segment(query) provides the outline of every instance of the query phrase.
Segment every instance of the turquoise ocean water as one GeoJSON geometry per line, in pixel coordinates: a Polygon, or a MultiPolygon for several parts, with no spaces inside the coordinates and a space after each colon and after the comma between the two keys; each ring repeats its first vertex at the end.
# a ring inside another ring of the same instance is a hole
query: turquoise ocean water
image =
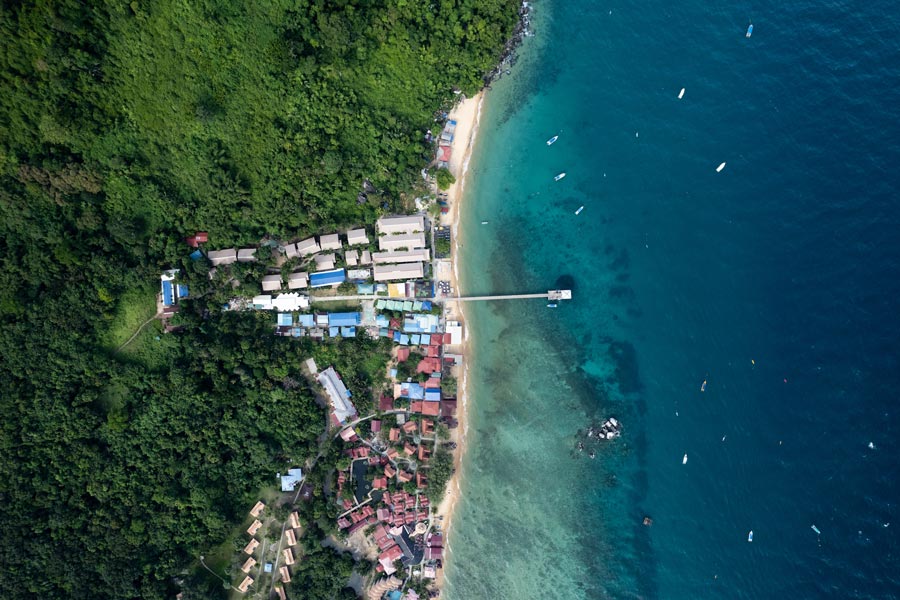
{"type": "Polygon", "coordinates": [[[527,39],[511,75],[492,86],[471,164],[462,225],[463,293],[472,294],[574,289],[575,300],[550,310],[540,300],[473,305],[466,309],[473,335],[469,434],[447,572],[447,598],[900,598],[898,419],[900,314],[900,11],[884,0],[866,3],[640,3],[541,0],[534,5],[535,37],[527,39]],[[623,438],[597,448],[595,461],[574,449],[578,430],[611,415],[624,422],[623,438]],[[752,18],[753,38],[743,35],[752,18]]]}

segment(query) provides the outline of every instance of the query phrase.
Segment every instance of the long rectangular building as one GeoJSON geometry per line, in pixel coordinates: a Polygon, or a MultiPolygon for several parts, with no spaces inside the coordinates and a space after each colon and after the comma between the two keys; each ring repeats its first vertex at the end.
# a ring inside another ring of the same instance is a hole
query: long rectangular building
{"type": "Polygon", "coordinates": [[[423,232],[407,233],[395,235],[390,235],[379,237],[379,248],[382,252],[399,250],[403,248],[409,250],[421,248],[425,248],[425,236],[423,232]]]}
{"type": "Polygon", "coordinates": [[[374,265],[374,278],[376,282],[398,280],[416,279],[424,277],[424,272],[423,263],[419,262],[413,263],[374,265]]]}
{"type": "Polygon", "coordinates": [[[418,248],[413,250],[393,252],[379,252],[372,254],[372,259],[375,264],[382,264],[401,263],[430,261],[430,251],[426,248],[418,248]]]}
{"type": "Polygon", "coordinates": [[[376,225],[378,233],[390,235],[394,234],[420,232],[424,232],[424,217],[421,215],[410,215],[406,216],[383,217],[378,220],[376,225]]]}
{"type": "Polygon", "coordinates": [[[317,379],[324,388],[328,396],[335,419],[342,424],[355,418],[357,414],[356,410],[350,399],[350,393],[332,366],[318,374],[317,379]]]}

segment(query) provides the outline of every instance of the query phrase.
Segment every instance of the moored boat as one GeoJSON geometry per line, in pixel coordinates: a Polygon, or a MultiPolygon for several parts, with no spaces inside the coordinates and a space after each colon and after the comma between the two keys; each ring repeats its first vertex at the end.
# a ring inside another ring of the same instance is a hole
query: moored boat
{"type": "Polygon", "coordinates": [[[546,144],[549,146],[556,142],[560,136],[556,135],[546,141],[546,144]]]}
{"type": "Polygon", "coordinates": [[[563,172],[554,177],[554,181],[558,181],[562,179],[567,175],[565,174],[567,173],[563,172]]]}

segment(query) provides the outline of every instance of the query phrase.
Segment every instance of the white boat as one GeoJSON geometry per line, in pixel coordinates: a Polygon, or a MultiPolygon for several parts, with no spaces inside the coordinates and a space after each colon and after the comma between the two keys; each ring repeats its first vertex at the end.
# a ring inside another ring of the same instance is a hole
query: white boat
{"type": "Polygon", "coordinates": [[[687,463],[688,461],[688,456],[686,452],[683,457],[682,465],[683,463],[683,465],[687,463]]]}
{"type": "Polygon", "coordinates": [[[721,172],[725,167],[726,166],[726,162],[722,162],[716,169],[716,172],[721,172]]]}
{"type": "Polygon", "coordinates": [[[683,97],[685,92],[685,88],[682,88],[679,93],[678,95],[678,99],[682,99],[683,97]]]}
{"type": "Polygon", "coordinates": [[[556,142],[560,136],[556,135],[554,136],[548,140],[547,140],[546,144],[549,146],[556,142]]]}
{"type": "Polygon", "coordinates": [[[573,214],[578,215],[583,211],[584,207],[585,206],[580,206],[575,212],[575,213],[573,214]]]}
{"type": "Polygon", "coordinates": [[[811,524],[811,528],[817,535],[821,535],[821,533],[820,531],[814,523],[812,526],[811,524]]]}
{"type": "Polygon", "coordinates": [[[547,306],[549,308],[557,308],[558,306],[558,304],[554,302],[550,303],[548,303],[547,306]]]}
{"type": "Polygon", "coordinates": [[[753,27],[752,23],[751,23],[748,28],[745,36],[746,38],[750,38],[752,34],[753,30],[753,27]]]}
{"type": "Polygon", "coordinates": [[[753,532],[751,529],[749,532],[747,541],[750,542],[754,541],[753,540],[753,532]]]}
{"type": "Polygon", "coordinates": [[[558,181],[562,179],[567,175],[565,174],[567,173],[563,172],[554,177],[554,181],[558,181]]]}
{"type": "Polygon", "coordinates": [[[486,225],[490,222],[486,221],[481,221],[481,222],[482,225],[486,225]]]}

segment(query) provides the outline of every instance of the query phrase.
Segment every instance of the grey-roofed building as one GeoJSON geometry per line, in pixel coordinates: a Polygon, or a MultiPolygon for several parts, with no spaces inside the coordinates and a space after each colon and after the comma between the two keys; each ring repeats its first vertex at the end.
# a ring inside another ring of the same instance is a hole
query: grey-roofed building
{"type": "Polygon", "coordinates": [[[335,269],[334,262],[334,254],[318,254],[313,257],[315,262],[317,271],[326,271],[335,269]]]}
{"type": "Polygon", "coordinates": [[[346,236],[348,245],[352,246],[355,245],[362,245],[370,243],[365,230],[366,229],[355,229],[347,232],[346,236]]]}
{"type": "Polygon", "coordinates": [[[284,246],[284,252],[285,256],[289,259],[299,257],[300,255],[297,248],[297,245],[293,243],[284,246]]]}
{"type": "Polygon", "coordinates": [[[308,274],[305,272],[295,272],[288,275],[288,285],[289,289],[295,289],[304,288],[308,287],[308,274]]]}
{"type": "Polygon", "coordinates": [[[319,246],[315,239],[316,238],[310,238],[296,243],[297,251],[300,256],[306,256],[315,254],[319,252],[320,250],[319,246]]]}
{"type": "Polygon", "coordinates": [[[323,235],[319,237],[319,245],[321,251],[332,250],[336,250],[341,249],[342,245],[339,239],[338,234],[329,234],[327,235],[323,235]]]}
{"type": "Polygon", "coordinates": [[[367,265],[372,264],[372,258],[370,250],[363,250],[360,256],[359,265],[367,265]]]}
{"type": "Polygon", "coordinates": [[[409,233],[383,236],[379,238],[379,249],[382,251],[394,251],[403,248],[410,250],[425,247],[425,236],[422,231],[417,233],[409,233]]]}
{"type": "Polygon", "coordinates": [[[356,417],[357,412],[350,399],[350,393],[345,386],[333,367],[329,367],[320,373],[317,378],[324,388],[329,399],[335,419],[342,424],[356,417]]]}
{"type": "Polygon", "coordinates": [[[261,280],[262,288],[264,292],[281,290],[282,286],[282,279],[280,274],[265,275],[261,280]]]}
{"type": "Polygon", "coordinates": [[[228,265],[237,261],[237,250],[233,248],[230,249],[213,251],[207,251],[207,256],[213,266],[228,265]]]}
{"type": "Polygon", "coordinates": [[[375,281],[386,281],[412,279],[422,278],[424,275],[423,263],[419,262],[414,263],[390,264],[379,265],[375,265],[374,270],[374,277],[375,281]]]}
{"type": "Polygon", "coordinates": [[[356,266],[358,263],[358,252],[355,250],[350,250],[345,252],[345,261],[348,266],[356,266]]]}
{"type": "Polygon", "coordinates": [[[420,262],[430,260],[430,251],[426,248],[419,248],[414,250],[393,252],[380,252],[374,253],[371,257],[375,264],[403,263],[412,262],[420,262]]]}
{"type": "Polygon", "coordinates": [[[239,249],[237,253],[237,258],[238,262],[255,262],[256,260],[255,254],[257,250],[254,248],[239,249]]]}
{"type": "Polygon", "coordinates": [[[420,232],[424,232],[424,217],[421,215],[410,215],[406,216],[382,217],[377,222],[377,229],[379,233],[386,234],[394,234],[420,232]]]}

